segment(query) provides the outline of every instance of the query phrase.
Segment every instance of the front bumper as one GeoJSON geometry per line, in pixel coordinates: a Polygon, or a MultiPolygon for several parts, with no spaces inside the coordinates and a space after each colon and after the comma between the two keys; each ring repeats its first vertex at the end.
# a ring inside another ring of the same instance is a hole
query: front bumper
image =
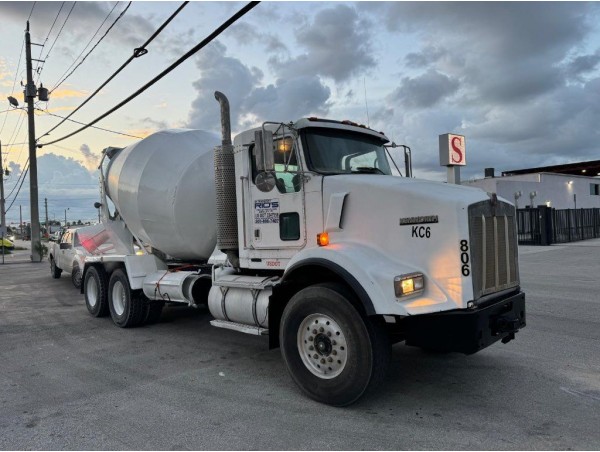
{"type": "Polygon", "coordinates": [[[471,355],[501,339],[504,344],[514,338],[517,331],[526,326],[525,315],[525,295],[522,291],[502,298],[489,303],[484,307],[478,307],[474,309],[445,311],[438,313],[413,316],[402,319],[401,323],[404,337],[407,345],[416,346],[442,352],[458,352],[471,355]]]}

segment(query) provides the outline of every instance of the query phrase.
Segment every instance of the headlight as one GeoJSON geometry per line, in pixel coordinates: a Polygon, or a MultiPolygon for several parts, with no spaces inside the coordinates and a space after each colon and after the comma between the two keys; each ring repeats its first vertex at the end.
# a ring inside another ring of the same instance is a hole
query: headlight
{"type": "Polygon", "coordinates": [[[394,277],[394,285],[396,297],[402,297],[419,293],[423,292],[424,288],[424,278],[423,274],[419,273],[411,273],[394,277]]]}

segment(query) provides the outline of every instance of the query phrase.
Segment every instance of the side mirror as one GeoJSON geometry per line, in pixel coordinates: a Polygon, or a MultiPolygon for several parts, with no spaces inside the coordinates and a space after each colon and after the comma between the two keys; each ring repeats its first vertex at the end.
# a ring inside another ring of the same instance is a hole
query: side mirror
{"type": "Polygon", "coordinates": [[[255,184],[258,189],[262,192],[266,193],[272,191],[276,184],[275,175],[271,172],[261,171],[256,177],[255,184]]]}
{"type": "Polygon", "coordinates": [[[273,171],[274,167],[273,138],[273,132],[266,130],[255,131],[255,140],[254,155],[257,172],[273,171]]]}
{"type": "Polygon", "coordinates": [[[73,246],[69,243],[63,242],[65,243],[60,243],[59,248],[62,249],[71,249],[72,247],[73,246]]]}

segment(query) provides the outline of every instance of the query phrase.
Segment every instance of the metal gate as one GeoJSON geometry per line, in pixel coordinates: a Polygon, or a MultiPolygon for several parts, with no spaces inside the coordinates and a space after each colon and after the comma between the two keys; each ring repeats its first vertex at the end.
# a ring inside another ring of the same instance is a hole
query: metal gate
{"type": "Polygon", "coordinates": [[[517,210],[518,243],[524,245],[541,245],[540,214],[538,208],[529,208],[527,209],[521,209],[517,210]]]}
{"type": "Polygon", "coordinates": [[[596,238],[600,237],[600,208],[580,209],[555,209],[543,207],[517,210],[517,223],[519,244],[526,245],[538,245],[556,243],[563,243],[596,238]],[[540,209],[544,209],[543,215],[540,209]]]}

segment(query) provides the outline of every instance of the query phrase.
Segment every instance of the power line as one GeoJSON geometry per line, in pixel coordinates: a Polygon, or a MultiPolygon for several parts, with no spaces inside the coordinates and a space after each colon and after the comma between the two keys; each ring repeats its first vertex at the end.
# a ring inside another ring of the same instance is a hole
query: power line
{"type": "MultiPolygon", "coordinates": [[[[16,65],[15,73],[15,77],[13,83],[13,85],[11,91],[11,97],[14,92],[15,87],[21,61],[23,51],[25,44],[25,40],[23,37],[23,40],[19,57],[17,67],[16,65]]],[[[6,113],[3,124],[1,129],[0,127],[0,135],[4,129],[8,115],[8,111],[6,113]]]]}
{"type": "MultiPolygon", "coordinates": [[[[14,129],[10,139],[9,142],[8,147],[12,147],[16,145],[15,142],[18,136],[25,121],[24,121],[27,116],[28,115],[22,115],[25,110],[24,108],[19,110],[21,110],[21,117],[17,122],[14,129]]],[[[29,144],[27,143],[21,143],[21,148],[20,148],[18,156],[15,162],[18,162],[22,154],[24,144],[29,144]]]]}
{"type": "Polygon", "coordinates": [[[70,16],[77,2],[74,2],[58,33],[53,42],[44,60],[47,60],[57,41],[62,32],[62,31],[70,16]]]}
{"type": "Polygon", "coordinates": [[[252,1],[245,6],[232,16],[202,41],[191,49],[185,54],[155,77],[131,95],[109,110],[83,127],[69,134],[48,143],[38,144],[39,148],[49,144],[53,144],[64,140],[84,130],[98,122],[119,109],[138,96],[160,80],[193,55],[203,48],[243,16],[260,3],[259,1],[252,1]]]}
{"type": "Polygon", "coordinates": [[[35,1],[34,0],[32,7],[32,8],[28,17],[27,21],[29,21],[31,17],[37,2],[35,1]]]}
{"type": "MultiPolygon", "coordinates": [[[[95,126],[92,126],[92,128],[120,135],[138,139],[143,139],[143,137],[133,135],[122,132],[112,130],[95,126]]],[[[36,110],[46,113],[48,115],[56,117],[63,119],[61,123],[67,120],[81,125],[85,125],[85,123],[64,117],[36,107],[36,110]]],[[[46,136],[49,132],[45,134],[46,136]]]]}
{"type": "Polygon", "coordinates": [[[10,147],[14,146],[23,125],[27,116],[27,115],[22,113],[26,110],[22,108],[21,116],[17,121],[13,130],[11,137],[8,141],[8,146],[10,147]]]}
{"type": "MultiPolygon", "coordinates": [[[[27,172],[28,172],[29,168],[25,171],[25,177],[22,178],[21,183],[18,190],[9,207],[5,209],[5,213],[8,212],[16,200],[18,195],[25,180],[27,172]]],[[[8,198],[10,195],[10,194],[6,197],[8,198]]],[[[14,189],[13,190],[14,192],[14,189]]],[[[12,192],[11,193],[12,195],[12,192]]]]}
{"type": "Polygon", "coordinates": [[[27,159],[23,169],[20,174],[18,178],[10,192],[5,198],[6,199],[11,196],[14,191],[19,183],[23,184],[22,183],[21,179],[26,177],[27,171],[28,171],[28,167],[29,159],[27,159]]]}
{"type": "Polygon", "coordinates": [[[90,50],[72,70],[50,91],[52,92],[56,89],[74,73],[76,69],[80,67],[81,65],[86,59],[96,48],[126,12],[132,4],[131,0],[125,8],[105,32],[96,43],[90,50]]]}
{"type": "Polygon", "coordinates": [[[62,124],[69,118],[79,110],[88,102],[103,88],[125,68],[133,59],[143,55],[147,52],[146,48],[180,12],[189,2],[185,0],[179,7],[145,42],[141,47],[134,49],[133,53],[111,76],[74,110],[69,115],[47,132],[40,136],[38,140],[47,135],[48,135],[62,124]]]}
{"type": "Polygon", "coordinates": [[[64,6],[65,2],[63,1],[54,20],[40,49],[40,52],[38,58],[38,65],[35,70],[37,74],[37,81],[39,82],[43,68],[44,61],[42,59],[42,54],[45,46],[55,25],[62,10],[64,6]]]}
{"type": "MultiPolygon", "coordinates": [[[[102,27],[108,19],[118,4],[118,0],[104,19],[94,34],[80,53],[74,60],[71,64],[59,78],[59,82],[63,77],[63,76],[69,72],[71,68],[72,68],[87,49],[93,40],[100,31],[102,27]]],[[[58,86],[56,85],[51,91],[52,91],[58,86]]]]}

